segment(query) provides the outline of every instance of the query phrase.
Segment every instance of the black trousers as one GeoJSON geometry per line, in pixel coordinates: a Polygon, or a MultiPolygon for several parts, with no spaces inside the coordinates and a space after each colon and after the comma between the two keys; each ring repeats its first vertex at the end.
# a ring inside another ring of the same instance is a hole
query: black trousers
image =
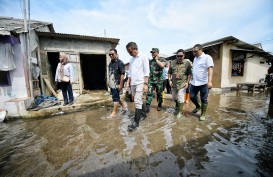
{"type": "Polygon", "coordinates": [[[61,82],[57,83],[61,85],[59,85],[62,91],[63,96],[65,104],[66,103],[75,101],[74,100],[72,86],[70,82],[61,82]]]}
{"type": "Polygon", "coordinates": [[[167,93],[170,94],[171,92],[171,87],[169,83],[169,79],[165,79],[167,80],[164,80],[163,85],[163,90],[164,92],[165,88],[167,89],[167,93]]]}

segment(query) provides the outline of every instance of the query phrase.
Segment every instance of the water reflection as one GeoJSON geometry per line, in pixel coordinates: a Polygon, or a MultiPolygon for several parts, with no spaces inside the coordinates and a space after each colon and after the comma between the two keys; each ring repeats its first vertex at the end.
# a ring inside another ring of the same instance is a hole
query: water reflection
{"type": "MultiPolygon", "coordinates": [[[[272,139],[272,122],[265,119],[267,111],[265,106],[267,98],[262,96],[249,96],[242,93],[238,96],[234,93],[210,95],[207,121],[199,122],[198,117],[187,114],[193,108],[192,104],[185,106],[184,110],[185,114],[184,118],[178,120],[171,114],[174,103],[170,100],[164,100],[164,111],[158,112],[153,105],[146,121],[142,121],[139,129],[131,133],[126,132],[134,114],[131,110],[123,116],[120,111],[116,119],[106,119],[106,115],[110,114],[111,108],[99,108],[94,110],[49,118],[36,120],[21,120],[0,124],[0,176],[137,176],[241,176],[270,176],[272,172],[272,154],[273,150],[272,139]]],[[[133,110],[133,104],[129,103],[129,109],[133,110]]]]}

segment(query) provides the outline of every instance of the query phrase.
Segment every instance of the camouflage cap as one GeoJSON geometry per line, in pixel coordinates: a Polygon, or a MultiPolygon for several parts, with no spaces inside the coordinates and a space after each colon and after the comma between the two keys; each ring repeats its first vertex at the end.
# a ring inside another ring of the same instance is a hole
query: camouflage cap
{"type": "Polygon", "coordinates": [[[159,53],[159,49],[157,48],[152,48],[151,52],[150,50],[151,53],[155,52],[159,53]]]}

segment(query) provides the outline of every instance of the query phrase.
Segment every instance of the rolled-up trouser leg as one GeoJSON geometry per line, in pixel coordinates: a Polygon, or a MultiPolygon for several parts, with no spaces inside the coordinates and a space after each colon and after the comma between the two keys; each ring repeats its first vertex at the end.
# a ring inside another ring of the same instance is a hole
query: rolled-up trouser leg
{"type": "Polygon", "coordinates": [[[184,88],[180,89],[179,88],[177,96],[178,98],[178,102],[180,103],[184,103],[185,101],[185,97],[186,89],[184,88]]]}
{"type": "Polygon", "coordinates": [[[135,85],[131,85],[132,94],[134,97],[135,108],[138,109],[142,109],[142,103],[143,105],[142,98],[144,85],[143,83],[141,84],[135,85]]]}

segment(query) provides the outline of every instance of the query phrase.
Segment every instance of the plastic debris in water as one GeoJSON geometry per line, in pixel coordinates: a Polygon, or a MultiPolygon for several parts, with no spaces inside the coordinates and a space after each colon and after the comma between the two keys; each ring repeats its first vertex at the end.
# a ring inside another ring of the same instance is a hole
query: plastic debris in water
{"type": "Polygon", "coordinates": [[[7,113],[7,111],[5,110],[1,110],[0,108],[0,122],[3,122],[5,120],[7,113]]]}
{"type": "Polygon", "coordinates": [[[52,115],[61,115],[65,113],[63,111],[59,111],[61,112],[58,112],[52,115]]]}

